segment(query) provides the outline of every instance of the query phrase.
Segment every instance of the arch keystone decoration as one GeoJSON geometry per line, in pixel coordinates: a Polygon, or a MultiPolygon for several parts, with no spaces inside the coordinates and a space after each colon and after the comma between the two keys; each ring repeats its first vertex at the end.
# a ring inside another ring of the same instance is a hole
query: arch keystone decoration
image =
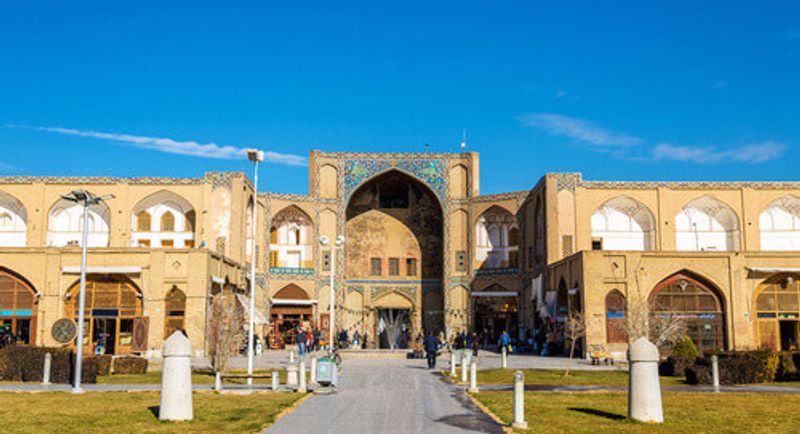
{"type": "Polygon", "coordinates": [[[405,173],[417,179],[432,189],[443,205],[447,197],[446,186],[445,163],[439,159],[418,159],[394,161],[378,159],[353,159],[344,161],[344,177],[345,203],[349,200],[351,194],[367,181],[390,170],[397,170],[405,173]]]}

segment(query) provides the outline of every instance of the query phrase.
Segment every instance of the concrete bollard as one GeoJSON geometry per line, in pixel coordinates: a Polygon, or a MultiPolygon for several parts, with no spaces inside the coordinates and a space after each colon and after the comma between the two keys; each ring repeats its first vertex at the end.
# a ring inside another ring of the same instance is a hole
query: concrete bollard
{"type": "Polygon", "coordinates": [[[298,385],[298,366],[293,364],[287,366],[287,381],[286,385],[291,388],[298,385]]]}
{"type": "Polygon", "coordinates": [[[450,376],[455,378],[457,374],[456,370],[457,360],[457,356],[455,352],[451,352],[450,365],[450,376]]]}
{"type": "Polygon", "coordinates": [[[279,372],[277,371],[273,371],[271,380],[272,382],[272,390],[274,391],[278,391],[280,384],[279,372]]]}
{"type": "Polygon", "coordinates": [[[301,359],[299,363],[299,384],[297,392],[302,393],[307,393],[306,369],[305,360],[301,359]]]}
{"type": "Polygon", "coordinates": [[[215,391],[221,391],[223,387],[222,380],[222,376],[221,372],[217,371],[215,373],[215,385],[214,387],[215,391]]]}
{"type": "Polygon", "coordinates": [[[715,392],[719,392],[720,383],[719,380],[719,375],[718,356],[714,354],[711,358],[712,368],[712,373],[713,385],[715,392]]]}
{"type": "Polygon", "coordinates": [[[465,384],[468,380],[468,366],[466,362],[465,364],[465,360],[462,360],[461,369],[461,382],[465,384]]]}
{"type": "Polygon", "coordinates": [[[529,424],[525,421],[524,390],[524,375],[521,371],[517,371],[514,375],[514,418],[512,424],[512,428],[519,429],[527,429],[529,424]]]}
{"type": "Polygon", "coordinates": [[[663,423],[663,411],[658,369],[658,363],[660,358],[658,348],[644,337],[639,337],[630,347],[628,351],[629,369],[629,391],[628,414],[630,418],[642,422],[663,423]]]}
{"type": "Polygon", "coordinates": [[[50,379],[51,375],[52,355],[51,353],[47,352],[44,358],[43,377],[42,384],[47,385],[51,384],[50,379]]]}
{"type": "Polygon", "coordinates": [[[473,359],[470,365],[470,382],[469,393],[478,393],[479,391],[477,384],[477,365],[476,360],[473,359]]]}
{"type": "Polygon", "coordinates": [[[168,338],[164,344],[162,352],[164,358],[162,370],[162,381],[159,414],[159,420],[178,421],[193,420],[193,412],[191,372],[191,345],[187,337],[181,331],[176,331],[168,338]]]}
{"type": "Polygon", "coordinates": [[[290,364],[294,364],[295,362],[295,355],[294,350],[290,350],[289,355],[289,362],[290,364]]]}
{"type": "Polygon", "coordinates": [[[316,355],[312,355],[310,363],[310,383],[312,384],[316,384],[317,382],[317,357],[316,355]]]}
{"type": "Polygon", "coordinates": [[[507,348],[508,347],[504,346],[501,349],[501,368],[503,369],[507,369],[508,367],[508,359],[507,348]]]}

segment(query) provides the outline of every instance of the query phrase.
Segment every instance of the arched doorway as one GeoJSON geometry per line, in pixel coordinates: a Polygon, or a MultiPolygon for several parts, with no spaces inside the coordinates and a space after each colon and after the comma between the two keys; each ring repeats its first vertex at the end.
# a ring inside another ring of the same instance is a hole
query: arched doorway
{"type": "MultiPolygon", "coordinates": [[[[139,323],[147,324],[146,319],[142,318],[143,305],[141,293],[134,283],[125,277],[117,276],[109,276],[91,275],[87,277],[86,285],[84,317],[84,339],[83,344],[87,352],[92,351],[98,346],[102,346],[104,354],[128,354],[134,351],[142,351],[146,345],[146,329],[143,336],[135,339],[134,332],[139,323]],[[145,340],[144,344],[140,341],[145,340]]],[[[79,300],[80,282],[75,282],[67,293],[66,314],[71,317],[77,322],[79,307],[79,300]]]]}
{"type": "Polygon", "coordinates": [[[36,297],[36,292],[29,283],[19,276],[9,271],[0,270],[0,332],[5,338],[5,334],[11,334],[12,340],[22,344],[34,344],[38,301],[36,297]]]}
{"type": "Polygon", "coordinates": [[[760,284],[756,291],[757,331],[757,337],[760,348],[785,351],[797,349],[800,338],[800,275],[794,274],[780,274],[771,277],[760,284]]]}
{"type": "Polygon", "coordinates": [[[165,300],[165,318],[164,339],[166,339],[176,331],[185,331],[186,294],[175,286],[174,286],[167,294],[165,300]]]}
{"type": "Polygon", "coordinates": [[[283,348],[287,345],[292,345],[296,344],[297,327],[306,327],[312,319],[314,301],[310,300],[308,295],[305,290],[294,284],[290,284],[277,292],[272,298],[271,316],[272,330],[270,334],[270,348],[283,348]]]}
{"type": "Polygon", "coordinates": [[[693,341],[699,351],[725,349],[725,331],[724,310],[720,295],[714,287],[700,278],[686,272],[679,272],[660,282],[650,294],[651,316],[666,315],[675,315],[685,321],[686,327],[686,333],[693,341]]]}
{"type": "Polygon", "coordinates": [[[518,327],[518,302],[516,293],[508,290],[499,284],[493,284],[483,290],[471,293],[474,300],[473,305],[473,313],[475,329],[482,337],[485,344],[492,345],[496,343],[503,331],[507,331],[513,337],[518,327]]]}
{"type": "Polygon", "coordinates": [[[410,340],[415,338],[413,326],[416,309],[413,301],[406,295],[393,290],[389,290],[378,295],[372,302],[374,308],[376,312],[374,328],[372,334],[376,339],[376,345],[381,349],[401,349],[408,348],[410,340]]]}
{"type": "Polygon", "coordinates": [[[625,297],[618,289],[613,289],[607,295],[605,300],[606,308],[606,322],[607,344],[627,344],[628,337],[624,327],[627,302],[625,297]]]}
{"type": "MultiPolygon", "coordinates": [[[[346,213],[346,250],[345,277],[349,282],[356,281],[358,286],[366,286],[372,291],[380,292],[401,288],[403,292],[413,295],[414,308],[411,335],[416,334],[419,327],[424,327],[426,331],[437,333],[444,330],[444,312],[442,292],[443,264],[443,212],[437,196],[429,187],[414,177],[397,170],[390,170],[367,181],[354,191],[348,202],[346,213]],[[429,295],[437,292],[439,296],[429,295]]],[[[369,296],[367,308],[377,308],[369,296]]]]}

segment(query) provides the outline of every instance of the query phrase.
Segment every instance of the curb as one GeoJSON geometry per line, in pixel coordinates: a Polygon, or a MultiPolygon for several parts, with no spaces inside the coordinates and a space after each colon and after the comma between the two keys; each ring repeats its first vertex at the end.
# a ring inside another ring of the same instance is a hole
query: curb
{"type": "Polygon", "coordinates": [[[277,414],[274,420],[269,424],[262,427],[259,432],[264,432],[269,428],[274,425],[282,418],[286,416],[294,411],[303,403],[310,398],[314,394],[308,393],[296,401],[291,405],[287,407],[277,414]]]}
{"type": "Polygon", "coordinates": [[[487,407],[471,394],[469,393],[464,393],[468,398],[478,409],[488,416],[499,425],[502,430],[506,433],[510,434],[514,433],[514,429],[510,427],[487,407]]]}

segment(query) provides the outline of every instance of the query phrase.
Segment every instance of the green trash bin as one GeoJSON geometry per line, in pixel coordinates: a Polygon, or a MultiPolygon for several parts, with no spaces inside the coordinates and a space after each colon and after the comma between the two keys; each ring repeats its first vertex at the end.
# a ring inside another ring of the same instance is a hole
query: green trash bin
{"type": "Polygon", "coordinates": [[[326,356],[319,359],[317,365],[317,382],[323,386],[337,386],[337,366],[333,359],[329,356],[326,356]]]}

